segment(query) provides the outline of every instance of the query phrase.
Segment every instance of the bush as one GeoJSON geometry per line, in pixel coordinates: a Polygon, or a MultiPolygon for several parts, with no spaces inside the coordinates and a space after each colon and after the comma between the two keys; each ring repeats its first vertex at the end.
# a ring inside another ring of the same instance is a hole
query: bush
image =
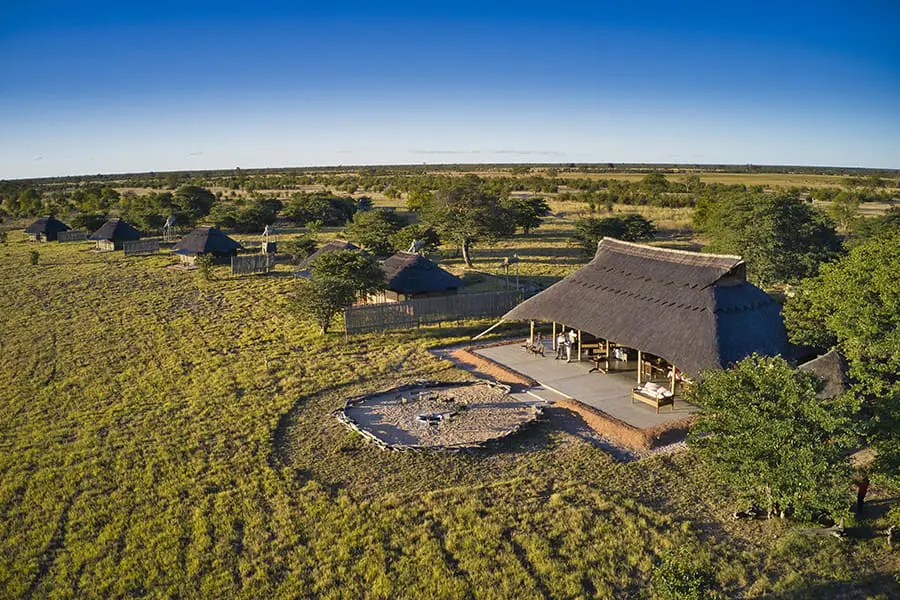
{"type": "Polygon", "coordinates": [[[37,265],[39,261],[40,253],[35,250],[30,253],[30,264],[33,265],[37,265]]]}
{"type": "Polygon", "coordinates": [[[290,264],[297,265],[313,253],[316,248],[315,240],[309,237],[303,236],[295,239],[279,242],[279,252],[288,255],[290,264]]]}
{"type": "Polygon", "coordinates": [[[83,229],[89,233],[89,234],[94,232],[102,226],[107,221],[107,216],[103,213],[80,213],[70,221],[75,229],[83,229]]]}
{"type": "Polygon", "coordinates": [[[204,280],[209,281],[212,279],[212,269],[213,257],[207,253],[196,257],[194,265],[195,264],[204,280]]]}
{"type": "Polygon", "coordinates": [[[610,237],[633,242],[652,239],[657,231],[653,222],[638,214],[626,214],[619,216],[600,218],[590,218],[582,219],[576,222],[576,233],[573,237],[573,241],[580,246],[586,255],[591,256],[596,252],[598,242],[604,237],[610,237]]]}
{"type": "Polygon", "coordinates": [[[653,591],[653,598],[668,600],[693,600],[711,597],[710,592],[714,582],[712,575],[707,568],[692,565],[686,551],[678,554],[664,554],[652,575],[653,591]]]}

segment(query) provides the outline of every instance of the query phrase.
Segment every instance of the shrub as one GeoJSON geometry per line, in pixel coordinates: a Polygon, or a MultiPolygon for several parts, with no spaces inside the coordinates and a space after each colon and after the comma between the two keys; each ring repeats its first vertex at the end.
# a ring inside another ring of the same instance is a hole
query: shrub
{"type": "Polygon", "coordinates": [[[196,256],[195,264],[204,280],[208,281],[212,279],[212,265],[213,259],[211,255],[207,254],[196,256]]]}
{"type": "Polygon", "coordinates": [[[40,253],[35,250],[30,253],[30,264],[33,265],[37,265],[39,261],[40,253]]]}

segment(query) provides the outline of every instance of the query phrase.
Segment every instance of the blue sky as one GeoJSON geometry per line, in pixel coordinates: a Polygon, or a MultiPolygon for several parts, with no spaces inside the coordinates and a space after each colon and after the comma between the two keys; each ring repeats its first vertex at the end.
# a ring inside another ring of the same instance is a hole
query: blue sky
{"type": "Polygon", "coordinates": [[[893,1],[828,2],[454,3],[342,2],[337,6],[302,3],[54,2],[35,0],[0,5],[0,178],[213,168],[460,162],[648,162],[796,164],[900,168],[900,3],[893,1]]]}

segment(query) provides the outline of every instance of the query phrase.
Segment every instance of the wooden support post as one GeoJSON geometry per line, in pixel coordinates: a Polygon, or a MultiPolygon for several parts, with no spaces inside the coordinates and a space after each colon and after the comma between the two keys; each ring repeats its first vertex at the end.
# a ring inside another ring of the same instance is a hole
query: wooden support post
{"type": "Polygon", "coordinates": [[[530,329],[529,344],[533,346],[535,338],[534,333],[534,322],[532,319],[530,322],[530,329]]]}
{"type": "Polygon", "coordinates": [[[642,382],[642,352],[638,349],[637,370],[637,382],[639,386],[642,382]]]}
{"type": "Polygon", "coordinates": [[[552,324],[552,342],[551,346],[554,351],[558,350],[557,349],[556,342],[556,323],[555,320],[552,324]]]}
{"type": "Polygon", "coordinates": [[[670,365],[672,370],[671,383],[671,392],[675,395],[676,377],[675,369],[674,365],[670,365]]]}
{"type": "Polygon", "coordinates": [[[578,361],[580,362],[582,359],[582,332],[579,328],[578,333],[578,361]]]}

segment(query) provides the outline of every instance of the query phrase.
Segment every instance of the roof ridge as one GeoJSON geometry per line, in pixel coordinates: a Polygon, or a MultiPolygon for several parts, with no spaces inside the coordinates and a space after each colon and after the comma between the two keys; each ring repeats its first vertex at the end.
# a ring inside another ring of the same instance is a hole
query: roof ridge
{"type": "Polygon", "coordinates": [[[734,255],[705,253],[693,251],[674,249],[654,246],[621,240],[608,236],[604,236],[598,243],[598,248],[602,246],[604,242],[614,246],[621,245],[643,250],[647,251],[691,256],[695,257],[699,256],[703,257],[733,259],[744,263],[744,259],[740,256],[734,255]]]}

